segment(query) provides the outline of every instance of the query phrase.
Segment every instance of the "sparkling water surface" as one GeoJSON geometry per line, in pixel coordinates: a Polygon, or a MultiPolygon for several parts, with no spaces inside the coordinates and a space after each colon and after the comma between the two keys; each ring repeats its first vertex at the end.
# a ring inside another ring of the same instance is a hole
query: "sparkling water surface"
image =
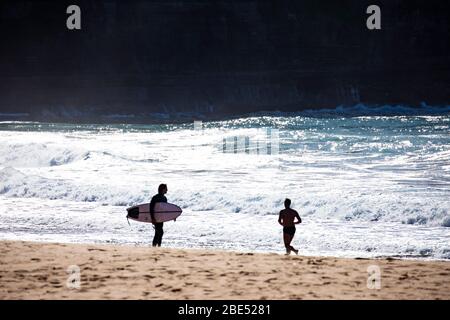
{"type": "Polygon", "coordinates": [[[128,225],[125,209],[129,206],[149,201],[160,183],[168,183],[168,201],[181,206],[184,211],[177,221],[165,223],[164,246],[184,248],[204,248],[283,253],[281,228],[277,223],[278,213],[287,196],[304,221],[298,227],[294,242],[302,254],[347,257],[367,257],[392,256],[439,259],[450,259],[450,115],[380,116],[270,116],[260,115],[224,121],[204,122],[194,128],[194,124],[143,125],[67,124],[23,122],[0,122],[0,239],[150,245],[153,234],[152,225],[131,221],[128,225]]]}

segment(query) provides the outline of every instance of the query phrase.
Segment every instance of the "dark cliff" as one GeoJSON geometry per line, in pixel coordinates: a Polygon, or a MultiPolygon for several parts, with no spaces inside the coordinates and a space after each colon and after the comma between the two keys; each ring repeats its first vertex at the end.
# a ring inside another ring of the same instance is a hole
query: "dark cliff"
{"type": "Polygon", "coordinates": [[[450,104],[450,48],[449,25],[450,8],[446,1],[353,0],[241,1],[105,1],[0,1],[0,34],[2,41],[0,56],[0,113],[29,113],[32,120],[96,119],[107,114],[137,114],[140,120],[152,120],[152,113],[178,114],[183,111],[187,117],[197,112],[211,118],[265,110],[298,111],[303,109],[330,108],[361,103],[369,105],[396,104],[415,106],[423,102],[432,105],[450,104]],[[71,3],[81,6],[82,30],[69,32],[66,27],[66,9],[71,3]],[[382,12],[382,30],[371,31],[366,28],[366,7],[371,4],[380,5],[382,12]]]}

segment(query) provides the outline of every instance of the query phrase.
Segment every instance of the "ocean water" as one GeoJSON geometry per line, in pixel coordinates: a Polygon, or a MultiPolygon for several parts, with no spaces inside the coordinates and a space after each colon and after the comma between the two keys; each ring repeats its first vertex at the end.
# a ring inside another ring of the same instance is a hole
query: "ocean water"
{"type": "Polygon", "coordinates": [[[450,114],[374,115],[354,116],[347,114],[321,112],[313,114],[283,115],[263,115],[216,122],[158,125],[63,124],[26,122],[0,122],[0,239],[150,245],[153,235],[152,225],[125,219],[127,206],[150,201],[160,183],[168,183],[168,201],[182,206],[184,212],[176,222],[165,223],[164,247],[205,248],[262,252],[284,252],[281,227],[277,223],[278,214],[287,196],[304,221],[297,229],[293,244],[300,249],[301,254],[346,257],[373,257],[386,256],[440,259],[450,259],[450,114]]]}

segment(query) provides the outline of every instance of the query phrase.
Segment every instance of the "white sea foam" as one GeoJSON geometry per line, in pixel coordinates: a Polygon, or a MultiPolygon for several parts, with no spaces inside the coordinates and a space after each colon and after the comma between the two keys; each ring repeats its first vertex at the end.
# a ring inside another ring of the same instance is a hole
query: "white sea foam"
{"type": "Polygon", "coordinates": [[[5,166],[24,167],[32,167],[55,166],[66,164],[82,158],[88,154],[76,150],[72,150],[59,146],[57,147],[40,143],[26,143],[24,144],[0,144],[0,163],[5,166]]]}
{"type": "Polygon", "coordinates": [[[0,204],[4,210],[0,214],[0,238],[22,238],[37,240],[139,242],[140,230],[149,229],[141,225],[133,226],[131,234],[121,230],[126,206],[149,201],[161,182],[169,184],[168,201],[181,205],[185,211],[186,224],[176,224],[175,233],[166,238],[172,245],[241,248],[248,244],[250,250],[273,250],[280,246],[276,218],[285,197],[289,197],[304,220],[302,241],[308,253],[346,256],[411,255],[449,259],[450,217],[450,116],[407,117],[366,116],[358,118],[259,117],[204,123],[202,130],[194,130],[193,125],[68,125],[29,123],[0,123],[0,204]],[[247,141],[251,144],[264,143],[268,133],[262,127],[279,129],[279,155],[246,154],[245,146],[223,153],[223,141],[247,141]],[[13,210],[21,211],[25,220],[15,221],[13,210]]]}

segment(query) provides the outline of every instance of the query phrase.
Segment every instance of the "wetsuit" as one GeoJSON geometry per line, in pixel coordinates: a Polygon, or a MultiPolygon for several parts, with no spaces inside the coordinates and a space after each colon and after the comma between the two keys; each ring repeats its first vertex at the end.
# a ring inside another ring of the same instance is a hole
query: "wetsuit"
{"type": "MultiPolygon", "coordinates": [[[[159,222],[161,223],[154,223],[155,229],[155,234],[153,240],[153,246],[161,246],[162,238],[164,232],[163,231],[163,222],[159,222]]],[[[156,203],[161,202],[167,203],[167,199],[164,195],[160,194],[156,194],[156,195],[152,197],[150,204],[150,212],[153,222],[154,220],[154,208],[156,203]]]]}

